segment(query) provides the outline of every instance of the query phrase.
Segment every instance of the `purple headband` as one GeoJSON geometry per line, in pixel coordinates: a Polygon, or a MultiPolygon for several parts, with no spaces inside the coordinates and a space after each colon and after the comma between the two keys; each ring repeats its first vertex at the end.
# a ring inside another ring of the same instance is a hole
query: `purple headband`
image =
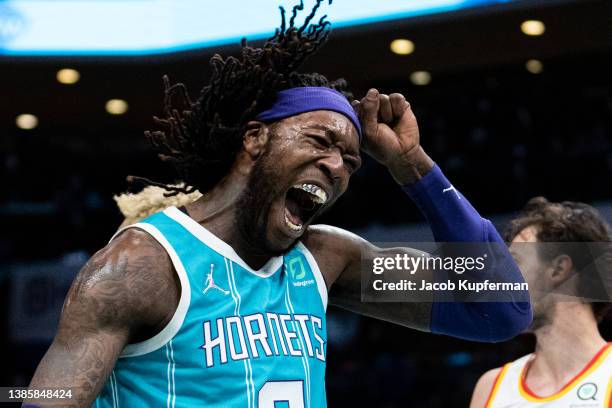
{"type": "Polygon", "coordinates": [[[337,91],[326,87],[297,87],[280,91],[273,106],[257,115],[256,119],[265,122],[275,121],[306,112],[318,110],[328,110],[337,112],[347,117],[354,125],[358,133],[361,142],[362,134],[359,120],[354,110],[344,95],[337,91]]]}

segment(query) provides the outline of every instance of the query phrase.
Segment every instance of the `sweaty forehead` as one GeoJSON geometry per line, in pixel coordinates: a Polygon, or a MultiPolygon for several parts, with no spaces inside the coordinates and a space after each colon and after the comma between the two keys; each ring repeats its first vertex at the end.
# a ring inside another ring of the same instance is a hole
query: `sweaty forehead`
{"type": "Polygon", "coordinates": [[[337,138],[348,144],[354,144],[358,150],[359,140],[358,132],[351,121],[344,115],[334,111],[320,110],[302,113],[286,119],[288,122],[302,129],[310,129],[323,131],[332,133],[337,138]]]}

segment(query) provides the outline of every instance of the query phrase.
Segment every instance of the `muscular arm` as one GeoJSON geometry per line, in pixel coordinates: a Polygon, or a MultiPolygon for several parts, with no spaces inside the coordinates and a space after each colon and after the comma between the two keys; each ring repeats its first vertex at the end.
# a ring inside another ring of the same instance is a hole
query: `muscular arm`
{"type": "Polygon", "coordinates": [[[47,401],[26,401],[43,406],[60,406],[86,407],[90,406],[106,381],[121,351],[128,342],[138,341],[158,331],[170,318],[178,302],[178,287],[170,259],[160,245],[149,235],[139,230],[129,229],[92,257],[79,273],[72,285],[66,299],[55,339],[40,363],[30,384],[30,388],[71,388],[73,397],[69,404],[64,400],[55,405],[47,401]]]}
{"type": "MultiPolygon", "coordinates": [[[[423,252],[409,248],[401,248],[385,249],[377,247],[356,235],[341,229],[324,225],[317,225],[309,228],[304,242],[315,257],[320,266],[330,293],[329,300],[330,304],[361,314],[424,331],[429,331],[431,311],[431,299],[427,301],[394,303],[372,302],[361,302],[361,266],[362,257],[369,259],[404,253],[415,257],[423,252]]],[[[407,275],[406,279],[417,278],[419,282],[423,280],[430,282],[432,278],[430,271],[420,271],[413,275],[407,275]]]]}
{"type": "MultiPolygon", "coordinates": [[[[387,167],[393,177],[419,208],[428,221],[437,242],[465,242],[482,243],[485,256],[490,253],[488,266],[482,270],[458,272],[451,277],[487,281],[495,279],[504,283],[523,284],[525,280],[508,252],[502,239],[489,221],[482,218],[466,199],[455,189],[421,147],[417,122],[410,105],[401,94],[384,95],[372,88],[361,101],[354,101],[353,105],[359,114],[363,130],[362,150],[387,167]]],[[[499,301],[468,302],[440,296],[433,291],[430,298],[417,297],[402,303],[359,303],[361,280],[361,254],[371,257],[384,256],[387,251],[375,247],[345,232],[328,228],[324,231],[314,229],[314,235],[320,238],[321,244],[311,243],[312,251],[318,253],[328,277],[328,287],[335,284],[330,293],[332,303],[375,317],[411,327],[470,340],[493,342],[507,340],[524,330],[531,321],[531,306],[527,291],[497,294],[499,301]],[[320,245],[333,248],[333,252],[320,245]]],[[[432,272],[417,271],[412,277],[419,279],[413,283],[418,287],[420,282],[433,282],[432,272]]],[[[411,254],[412,249],[391,249],[392,253],[411,254]]],[[[436,281],[444,278],[444,274],[435,274],[436,281]]]]}

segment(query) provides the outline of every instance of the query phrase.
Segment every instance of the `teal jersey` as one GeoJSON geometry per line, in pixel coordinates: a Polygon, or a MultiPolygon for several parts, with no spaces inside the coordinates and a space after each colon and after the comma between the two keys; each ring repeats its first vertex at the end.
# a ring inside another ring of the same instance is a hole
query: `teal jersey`
{"type": "Polygon", "coordinates": [[[200,407],[293,408],[326,406],[325,386],[324,382],[327,338],[325,314],[327,302],[327,290],[321,273],[312,255],[301,242],[283,255],[271,259],[259,270],[252,270],[232,248],[177,208],[171,207],[127,228],[139,228],[150,234],[166,249],[180,280],[181,294],[175,314],[165,328],[148,340],[126,346],[93,407],[200,407]]]}

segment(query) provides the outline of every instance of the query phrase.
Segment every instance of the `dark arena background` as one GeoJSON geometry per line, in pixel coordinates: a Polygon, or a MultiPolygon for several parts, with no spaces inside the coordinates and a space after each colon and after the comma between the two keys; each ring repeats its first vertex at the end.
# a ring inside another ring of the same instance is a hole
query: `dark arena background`
{"type": "MultiPolygon", "coordinates": [[[[594,204],[612,223],[612,3],[608,1],[460,1],[417,12],[394,11],[385,18],[334,17],[333,8],[346,11],[349,0],[337,0],[325,9],[335,28],[327,45],[302,68],[334,78],[345,77],[359,99],[372,86],[386,93],[401,92],[409,99],[417,116],[424,148],[472,203],[501,230],[530,197],[541,195],[555,201],[574,200],[594,204]]],[[[31,39],[42,31],[33,26],[45,11],[26,13],[21,6],[29,1],[0,1],[0,173],[3,187],[0,193],[0,340],[0,386],[26,386],[54,334],[63,300],[72,278],[93,252],[103,247],[122,221],[112,197],[128,188],[126,176],[132,174],[170,182],[176,173],[158,160],[142,134],[162,110],[162,74],[184,83],[194,95],[209,76],[208,60],[213,53],[237,54],[240,36],[255,33],[255,46],[263,37],[239,9],[242,1],[200,2],[197,12],[223,20],[238,29],[221,40],[156,49],[113,50],[112,39],[129,42],[130,35],[144,37],[155,34],[125,28],[126,17],[108,20],[98,48],[84,49],[78,30],[72,33],[75,49],[52,44],[63,23],[54,13],[47,14],[49,38],[31,39]]],[[[533,340],[528,334],[500,344],[482,344],[423,333],[330,308],[327,380],[328,406],[425,407],[467,407],[475,382],[483,372],[532,351],[533,340]]],[[[350,189],[321,222],[343,227],[374,241],[426,241],[432,238],[417,209],[395,184],[385,169],[364,155],[364,165],[351,181],[350,189]]],[[[277,1],[261,1],[259,8],[270,14],[264,34],[270,34],[278,21],[277,1]]],[[[151,18],[165,19],[159,1],[132,1],[150,5],[151,18]]],[[[609,315],[600,326],[605,339],[612,340],[612,319],[609,315]]],[[[102,1],[75,1],[74,12],[92,7],[102,1]]],[[[363,0],[375,16],[379,1],[363,0]]],[[[66,7],[66,1],[47,1],[47,7],[66,7]]],[[[205,33],[209,26],[203,23],[195,28],[205,33]]]]}

